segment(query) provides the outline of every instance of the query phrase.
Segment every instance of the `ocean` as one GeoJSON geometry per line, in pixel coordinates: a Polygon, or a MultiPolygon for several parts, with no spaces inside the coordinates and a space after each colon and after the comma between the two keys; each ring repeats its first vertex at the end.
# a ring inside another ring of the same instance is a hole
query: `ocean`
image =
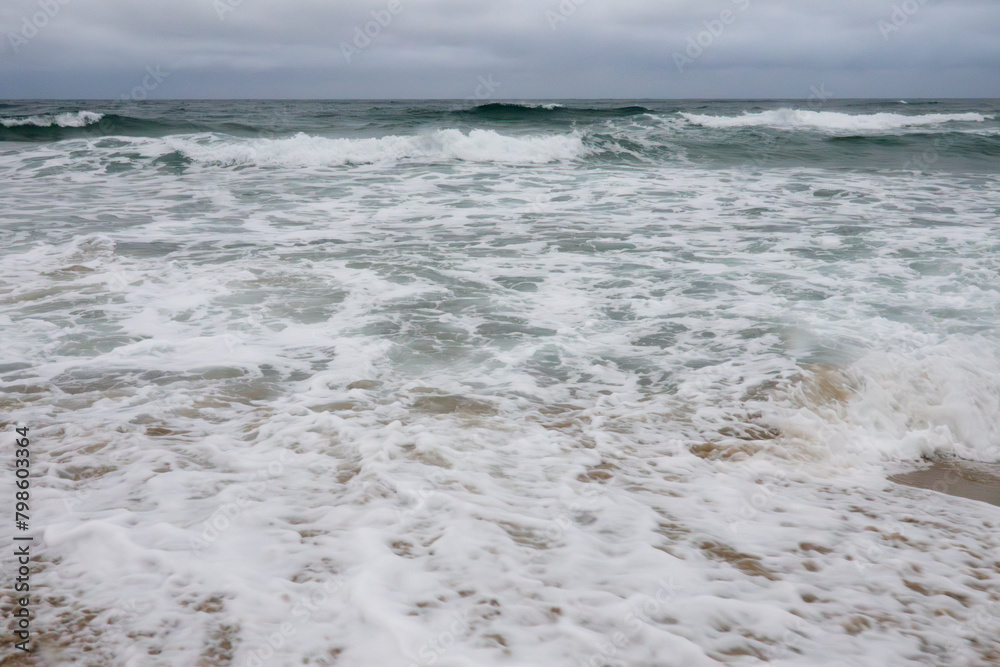
{"type": "MultiPolygon", "coordinates": [[[[31,538],[31,654],[15,648],[14,622],[6,626],[0,660],[10,665],[477,667],[600,667],[1000,665],[1000,506],[895,483],[888,478],[939,461],[1000,462],[1000,108],[998,100],[811,100],[748,101],[8,101],[0,104],[0,324],[3,334],[0,385],[5,498],[14,499],[16,427],[30,436],[30,527],[18,531],[10,516],[3,534],[31,538]]],[[[8,539],[2,556],[6,609],[19,604],[12,588],[18,562],[8,539]]]]}

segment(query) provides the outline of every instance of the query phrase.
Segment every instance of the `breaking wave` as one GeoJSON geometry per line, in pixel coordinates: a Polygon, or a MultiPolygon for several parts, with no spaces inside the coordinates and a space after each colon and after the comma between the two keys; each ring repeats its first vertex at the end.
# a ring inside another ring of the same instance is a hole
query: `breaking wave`
{"type": "Polygon", "coordinates": [[[456,160],[472,162],[492,162],[514,164],[536,164],[572,160],[585,154],[587,150],[579,135],[573,134],[518,136],[503,135],[492,130],[472,130],[466,133],[456,129],[445,129],[426,134],[410,136],[392,135],[376,138],[328,138],[311,136],[303,133],[288,138],[235,141],[214,136],[193,138],[167,138],[167,142],[172,148],[193,161],[206,164],[276,166],[318,166],[383,163],[404,160],[456,160]]]}
{"type": "Polygon", "coordinates": [[[851,114],[837,112],[788,109],[778,109],[754,113],[745,113],[739,116],[715,116],[680,112],[680,115],[692,124],[719,129],[751,127],[767,127],[785,129],[811,129],[831,131],[889,131],[919,126],[939,125],[951,122],[982,122],[994,117],[975,113],[906,115],[897,113],[851,114]]]}
{"type": "Polygon", "coordinates": [[[45,127],[81,127],[98,122],[103,118],[104,114],[88,111],[78,111],[47,115],[36,115],[24,117],[0,118],[0,125],[7,128],[24,126],[45,127]]]}

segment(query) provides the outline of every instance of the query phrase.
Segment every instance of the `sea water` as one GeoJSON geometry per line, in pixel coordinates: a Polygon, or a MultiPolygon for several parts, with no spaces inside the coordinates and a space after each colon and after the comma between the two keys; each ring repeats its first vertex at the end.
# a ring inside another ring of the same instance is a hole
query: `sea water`
{"type": "MultiPolygon", "coordinates": [[[[412,666],[987,665],[1000,659],[1000,507],[892,483],[888,477],[930,458],[1000,461],[1000,103],[981,101],[563,101],[368,101],[8,102],[0,105],[0,324],[4,336],[0,373],[4,451],[13,452],[16,425],[31,428],[32,665],[304,665],[412,666]]],[[[2,560],[8,584],[17,562],[6,546],[2,560]]],[[[17,655],[8,629],[0,656],[17,655]]],[[[2,485],[13,493],[13,458],[2,485]]]]}

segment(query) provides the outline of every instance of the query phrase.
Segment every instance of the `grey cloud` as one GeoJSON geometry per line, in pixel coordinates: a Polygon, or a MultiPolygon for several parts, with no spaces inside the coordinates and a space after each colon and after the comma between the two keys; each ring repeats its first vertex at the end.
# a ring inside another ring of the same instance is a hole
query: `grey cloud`
{"type": "Polygon", "coordinates": [[[500,97],[807,97],[810,84],[837,82],[837,96],[1000,96],[1000,5],[992,0],[840,0],[714,0],[698,3],[676,0],[398,0],[399,13],[389,14],[390,0],[339,3],[316,0],[157,0],[141,3],[124,0],[12,0],[0,7],[0,97],[113,97],[130,88],[146,66],[159,64],[171,71],[170,82],[152,93],[155,97],[466,97],[477,76],[494,75],[503,81],[500,97]],[[45,23],[26,39],[24,27],[48,7],[45,23]],[[678,69],[676,54],[691,61],[678,69]]]}

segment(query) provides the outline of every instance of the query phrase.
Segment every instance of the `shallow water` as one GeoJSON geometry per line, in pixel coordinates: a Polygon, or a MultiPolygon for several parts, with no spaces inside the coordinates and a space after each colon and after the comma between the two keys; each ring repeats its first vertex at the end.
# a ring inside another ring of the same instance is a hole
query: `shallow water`
{"type": "Polygon", "coordinates": [[[1000,385],[997,104],[954,100],[899,104],[844,101],[816,110],[791,102],[562,102],[552,108],[453,102],[11,103],[0,110],[0,205],[4,243],[0,309],[5,341],[0,394],[11,443],[13,423],[30,425],[35,449],[32,523],[39,547],[37,664],[152,665],[751,665],[983,665],[1000,659],[1000,516],[994,506],[894,484],[887,479],[929,456],[1000,462],[1000,385]]]}

